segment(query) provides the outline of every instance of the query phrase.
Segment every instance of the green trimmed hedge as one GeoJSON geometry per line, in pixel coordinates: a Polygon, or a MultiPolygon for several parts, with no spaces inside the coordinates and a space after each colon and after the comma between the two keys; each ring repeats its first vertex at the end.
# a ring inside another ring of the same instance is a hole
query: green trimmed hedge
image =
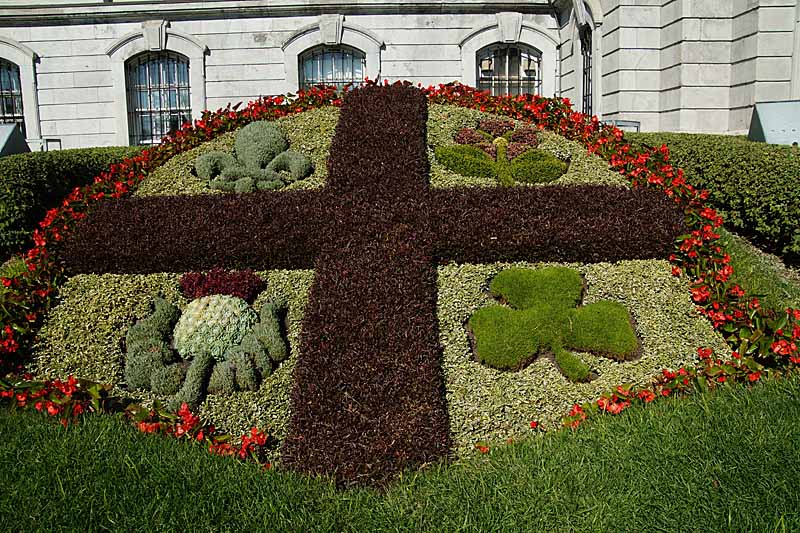
{"type": "Polygon", "coordinates": [[[141,151],[141,147],[109,147],[103,148],[73,149],[49,152],[40,152],[8,156],[0,159],[0,257],[6,257],[31,244],[31,233],[48,210],[57,206],[73,188],[89,184],[93,178],[113,164],[135,155],[141,151]]]}
{"type": "Polygon", "coordinates": [[[800,260],[800,188],[797,183],[800,172],[800,152],[791,147],[751,142],[745,138],[719,135],[664,133],[648,133],[632,134],[626,133],[626,138],[634,142],[654,146],[665,144],[669,147],[673,166],[684,168],[687,182],[710,191],[710,203],[724,214],[728,227],[734,228],[764,249],[782,256],[787,261],[797,264],[800,260]]]}

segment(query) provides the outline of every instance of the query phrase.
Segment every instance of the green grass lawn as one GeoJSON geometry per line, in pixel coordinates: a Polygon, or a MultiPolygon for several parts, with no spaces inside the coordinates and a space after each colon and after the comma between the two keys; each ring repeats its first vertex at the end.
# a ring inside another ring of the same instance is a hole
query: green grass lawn
{"type": "Polygon", "coordinates": [[[282,472],[260,472],[257,467],[210,455],[200,446],[139,434],[118,418],[90,416],[78,427],[65,429],[53,422],[43,423],[38,414],[0,409],[0,487],[0,530],[120,530],[395,531],[797,531],[800,524],[800,378],[755,385],[751,392],[739,386],[703,395],[630,409],[618,417],[604,417],[577,430],[541,435],[453,465],[442,465],[409,475],[382,494],[366,490],[336,491],[329,483],[282,472]]]}

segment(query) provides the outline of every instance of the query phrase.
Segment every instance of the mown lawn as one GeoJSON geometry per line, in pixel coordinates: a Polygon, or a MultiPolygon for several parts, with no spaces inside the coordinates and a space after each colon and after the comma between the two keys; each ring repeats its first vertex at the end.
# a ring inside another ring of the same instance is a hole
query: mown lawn
{"type": "Polygon", "coordinates": [[[536,436],[528,441],[498,448],[455,465],[435,466],[422,473],[412,473],[382,494],[366,490],[337,491],[330,483],[274,471],[262,473],[257,467],[210,455],[202,447],[138,433],[117,418],[88,416],[80,426],[66,429],[31,412],[0,410],[0,531],[97,530],[413,531],[800,531],[800,377],[752,387],[729,387],[717,392],[630,409],[619,416],[600,419],[579,429],[536,436]]]}

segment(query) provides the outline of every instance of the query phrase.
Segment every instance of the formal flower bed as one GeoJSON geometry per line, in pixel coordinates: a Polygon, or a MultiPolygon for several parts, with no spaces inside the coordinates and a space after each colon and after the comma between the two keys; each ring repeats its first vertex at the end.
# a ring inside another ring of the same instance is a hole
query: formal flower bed
{"type": "MultiPolygon", "coordinates": [[[[628,177],[636,189],[661,189],[670,200],[657,212],[668,213],[667,203],[682,208],[688,228],[670,257],[673,274],[690,278],[693,299],[736,351],[722,362],[704,349],[700,354],[705,363],[697,370],[689,368],[666,374],[654,389],[626,387],[614,390],[589,407],[574,407],[569,424],[579,423],[588,411],[619,412],[633,401],[650,401],[655,395],[696,384],[706,385],[737,378],[754,381],[770,368],[800,364],[797,348],[800,312],[766,310],[729,283],[731,270],[723,250],[717,246],[715,230],[722,220],[702,203],[707,195],[685,184],[681,171],[671,167],[664,147],[635,154],[619,132],[570,111],[568,102],[531,97],[493,98],[460,85],[425,89],[429,103],[462,106],[530,122],[581,143],[610,162],[611,168],[628,177]]],[[[28,271],[22,276],[2,281],[9,290],[5,295],[3,361],[7,369],[20,370],[24,361],[19,355],[29,353],[31,337],[64,277],[62,258],[72,258],[70,265],[96,261],[78,270],[103,272],[110,263],[134,265],[145,255],[133,250],[126,260],[123,246],[104,256],[96,255],[99,240],[109,229],[83,235],[82,240],[68,240],[64,250],[63,239],[99,199],[126,196],[145,175],[178,153],[184,152],[221,133],[231,131],[253,120],[283,116],[324,104],[340,104],[332,91],[311,91],[290,102],[279,99],[261,99],[240,112],[229,109],[207,114],[192,127],[186,127],[158,147],[103,173],[90,188],[74,191],[60,209],[49,212],[36,236],[37,246],[27,254],[28,271]],[[93,258],[83,259],[78,250],[93,250],[93,258]]],[[[287,243],[284,248],[247,250],[244,246],[230,255],[216,248],[200,249],[196,246],[210,246],[208,239],[200,239],[186,256],[174,259],[158,253],[139,271],[186,271],[187,267],[203,269],[225,260],[230,266],[251,267],[256,253],[280,255],[309,237],[275,216],[259,221],[259,232],[266,231],[287,243]]],[[[457,243],[444,243],[449,256],[467,261],[518,260],[513,252],[497,258],[496,246],[477,246],[478,230],[485,231],[485,224],[469,228],[470,216],[444,218],[462,222],[446,234],[462,234],[457,243]]],[[[543,195],[534,189],[529,193],[490,193],[499,209],[527,199],[539,206],[543,195]]],[[[578,247],[573,254],[542,258],[550,260],[602,260],[604,255],[578,247]]],[[[454,199],[450,190],[437,203],[456,212],[469,204],[469,194],[454,199]]],[[[532,243],[516,233],[496,240],[512,249],[527,249],[532,243]]],[[[620,228],[609,237],[620,237],[620,244],[648,234],[620,228]]],[[[301,195],[296,203],[277,202],[267,209],[297,214],[301,195]]],[[[350,479],[363,475],[378,481],[397,466],[354,474],[350,479]]],[[[307,252],[287,259],[287,267],[310,266],[307,252]]],[[[349,191],[349,181],[337,181],[336,173],[327,181],[338,193],[349,191]]],[[[402,445],[391,465],[402,465],[419,461],[402,455],[402,445]]],[[[302,470],[325,471],[326,466],[294,464],[302,470]]],[[[345,158],[338,168],[355,169],[358,162],[345,158]]],[[[411,236],[395,235],[389,240],[397,247],[411,236]]],[[[345,154],[359,154],[358,146],[342,146],[345,154]]],[[[665,196],[647,196],[650,206],[665,196]]],[[[167,200],[153,198],[160,211],[167,200]]],[[[327,464],[333,457],[327,453],[318,456],[327,464]]],[[[202,225],[204,220],[194,218],[185,222],[202,225]]],[[[102,207],[93,223],[103,220],[102,207]]],[[[120,239],[136,247],[134,238],[120,239]]],[[[188,235],[175,243],[189,244],[188,235]]],[[[307,378],[306,387],[320,380],[307,378]]],[[[208,209],[219,205],[210,199],[208,209]]],[[[359,224],[358,215],[348,222],[359,224]]],[[[134,207],[130,217],[140,216],[134,207]]],[[[149,204],[142,198],[143,212],[149,204]]],[[[230,202],[247,201],[245,196],[230,202]]],[[[317,253],[311,244],[306,250],[317,253]]],[[[366,262],[360,270],[370,270],[366,262]]],[[[170,238],[165,226],[163,236],[170,238]]]]}

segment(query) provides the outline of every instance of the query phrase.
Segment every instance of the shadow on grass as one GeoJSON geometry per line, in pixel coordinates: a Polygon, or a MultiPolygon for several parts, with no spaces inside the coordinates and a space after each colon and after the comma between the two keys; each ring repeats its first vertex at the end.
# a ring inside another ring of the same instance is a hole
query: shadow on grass
{"type": "Polygon", "coordinates": [[[338,492],[330,484],[288,473],[259,471],[257,467],[210,455],[200,446],[139,434],[118,418],[88,416],[80,426],[66,429],[33,413],[0,409],[0,530],[187,530],[326,531],[719,531],[791,531],[800,529],[800,378],[759,384],[750,391],[736,386],[714,393],[627,410],[622,416],[600,419],[576,431],[543,435],[450,465],[437,465],[424,472],[409,474],[382,495],[365,490],[338,492]]]}

